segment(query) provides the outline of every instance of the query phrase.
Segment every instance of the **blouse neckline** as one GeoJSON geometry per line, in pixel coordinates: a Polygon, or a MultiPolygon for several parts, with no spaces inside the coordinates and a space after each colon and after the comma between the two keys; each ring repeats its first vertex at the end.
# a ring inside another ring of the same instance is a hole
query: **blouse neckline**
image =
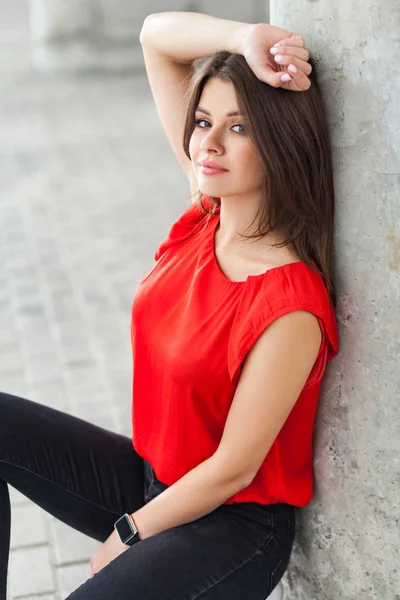
{"type": "Polygon", "coordinates": [[[215,234],[220,221],[220,214],[218,210],[213,216],[214,220],[210,227],[210,239],[209,237],[212,262],[214,269],[224,283],[231,286],[243,286],[250,280],[255,280],[264,278],[269,273],[279,270],[290,269],[294,267],[297,268],[298,265],[302,265],[306,266],[303,261],[296,261],[268,269],[263,273],[256,275],[248,275],[246,279],[247,280],[235,281],[230,280],[223,272],[218,262],[215,251],[215,234]]]}

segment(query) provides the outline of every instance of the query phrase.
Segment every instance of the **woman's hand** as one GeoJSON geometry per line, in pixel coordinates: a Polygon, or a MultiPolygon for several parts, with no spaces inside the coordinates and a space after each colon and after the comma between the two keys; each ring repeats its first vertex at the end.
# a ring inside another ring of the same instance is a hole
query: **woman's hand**
{"type": "Polygon", "coordinates": [[[107,565],[119,555],[129,548],[130,546],[121,543],[120,539],[116,531],[114,530],[90,561],[91,567],[91,577],[107,565]]]}
{"type": "Polygon", "coordinates": [[[290,32],[268,24],[259,23],[252,26],[244,41],[243,55],[250,67],[259,79],[274,87],[281,87],[294,91],[304,91],[310,88],[311,83],[308,77],[313,69],[308,62],[309,58],[309,53],[305,47],[305,43],[302,37],[290,32]],[[298,71],[293,73],[292,66],[298,71]],[[285,81],[289,76],[291,80],[285,81]],[[280,46],[274,46],[277,42],[280,46]]]}

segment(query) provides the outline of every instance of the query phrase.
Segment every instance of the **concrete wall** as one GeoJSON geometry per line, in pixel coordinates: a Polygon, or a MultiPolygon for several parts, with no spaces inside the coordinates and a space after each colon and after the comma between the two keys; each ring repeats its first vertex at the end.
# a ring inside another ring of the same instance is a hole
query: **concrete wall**
{"type": "Polygon", "coordinates": [[[394,0],[339,1],[332,4],[326,0],[303,2],[296,0],[271,0],[271,23],[303,35],[311,54],[321,60],[319,69],[334,145],[336,200],[335,268],[339,299],[338,306],[341,352],[328,368],[320,401],[315,439],[316,490],[313,503],[300,513],[298,540],[284,583],[286,600],[400,600],[399,550],[400,531],[399,522],[400,475],[399,455],[400,345],[400,232],[399,156],[400,152],[399,4],[394,0]]]}

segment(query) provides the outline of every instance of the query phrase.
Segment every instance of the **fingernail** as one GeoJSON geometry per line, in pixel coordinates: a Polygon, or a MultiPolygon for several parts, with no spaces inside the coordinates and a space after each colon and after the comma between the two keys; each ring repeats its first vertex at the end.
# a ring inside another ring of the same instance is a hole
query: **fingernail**
{"type": "Polygon", "coordinates": [[[279,51],[279,49],[275,47],[273,47],[270,49],[270,53],[274,55],[278,53],[279,51]]]}
{"type": "Polygon", "coordinates": [[[286,73],[282,75],[280,79],[281,79],[282,82],[287,82],[291,80],[292,79],[290,75],[287,73],[286,73]]]}
{"type": "Polygon", "coordinates": [[[297,71],[297,68],[292,64],[291,63],[288,67],[288,70],[294,73],[298,72],[297,71]]]}
{"type": "Polygon", "coordinates": [[[276,47],[280,46],[280,42],[276,43],[273,45],[276,47]]]}
{"type": "Polygon", "coordinates": [[[281,55],[277,54],[274,58],[276,62],[282,62],[284,58],[283,55],[281,55]]]}

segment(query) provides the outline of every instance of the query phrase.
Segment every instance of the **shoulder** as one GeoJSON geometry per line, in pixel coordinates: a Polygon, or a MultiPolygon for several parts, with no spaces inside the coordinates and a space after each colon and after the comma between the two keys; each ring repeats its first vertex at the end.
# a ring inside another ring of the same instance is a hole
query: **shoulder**
{"type": "Polygon", "coordinates": [[[282,300],[290,299],[294,300],[299,299],[303,300],[310,299],[315,302],[316,298],[322,301],[321,293],[323,296],[325,287],[321,274],[315,271],[304,262],[300,261],[296,261],[281,266],[266,272],[261,282],[262,287],[280,289],[281,291],[276,299],[278,303],[282,300]]]}
{"type": "Polygon", "coordinates": [[[332,343],[332,350],[337,347],[337,325],[335,312],[327,290],[323,276],[304,263],[299,261],[282,266],[267,272],[260,279],[253,282],[254,291],[255,309],[260,311],[260,315],[275,319],[287,313],[300,310],[312,313],[317,317],[320,323],[324,322],[332,343]]]}
{"type": "MultiPolygon", "coordinates": [[[[230,337],[229,354],[230,370],[233,381],[237,375],[237,370],[252,346],[265,330],[274,324],[273,330],[280,332],[297,331],[300,337],[307,331],[312,332],[313,340],[312,344],[320,345],[320,353],[327,360],[334,358],[338,352],[338,332],[335,312],[322,276],[302,262],[296,262],[272,269],[261,276],[250,277],[244,286],[239,305],[233,323],[230,337]]],[[[272,337],[266,333],[264,338],[272,337]]]]}
{"type": "Polygon", "coordinates": [[[282,311],[286,311],[288,307],[308,306],[320,314],[329,307],[329,299],[326,286],[321,275],[303,262],[298,261],[271,268],[261,275],[249,277],[241,299],[240,312],[245,312],[251,307],[253,312],[259,310],[262,315],[270,314],[275,316],[282,311]]]}

